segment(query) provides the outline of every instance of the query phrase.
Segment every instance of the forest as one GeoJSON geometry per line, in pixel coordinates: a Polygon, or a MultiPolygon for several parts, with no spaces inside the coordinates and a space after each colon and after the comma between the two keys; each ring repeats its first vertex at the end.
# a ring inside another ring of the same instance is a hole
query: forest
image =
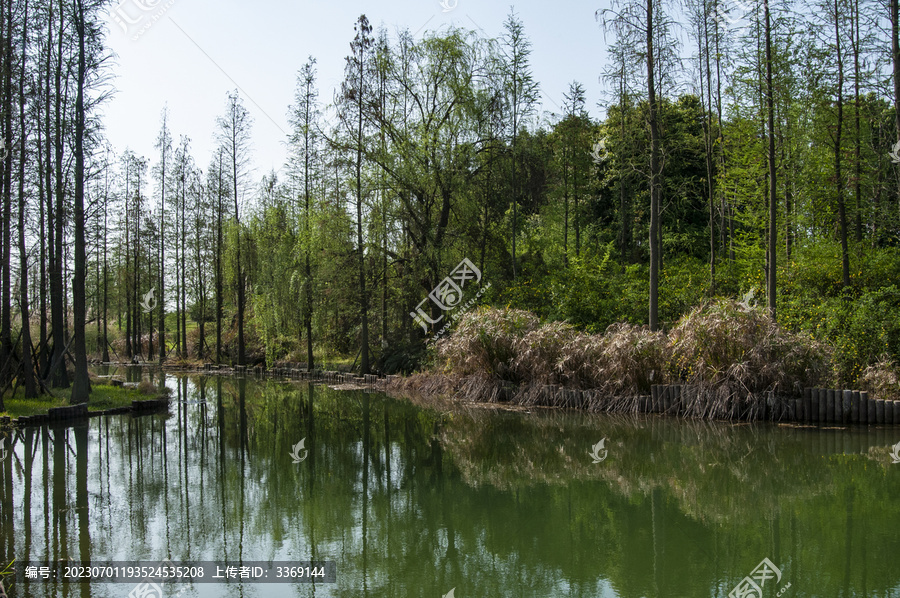
{"type": "Polygon", "coordinates": [[[900,344],[900,52],[897,0],[827,0],[818,2],[701,0],[617,0],[593,15],[609,49],[605,68],[582,56],[584,78],[603,77],[606,97],[588,99],[578,80],[558,91],[558,113],[544,113],[529,59],[532,49],[527,26],[511,8],[497,40],[478,31],[447,27],[417,35],[374,28],[365,14],[347,26],[348,50],[342,82],[329,98],[320,93],[316,57],[299,60],[283,174],[251,171],[253,120],[237,90],[216,106],[217,150],[197,157],[188,138],[170,129],[168,109],[162,109],[153,156],[115,149],[105,138],[102,108],[116,84],[108,45],[108,3],[92,0],[0,0],[0,154],[0,402],[18,393],[28,397],[71,385],[71,402],[89,401],[91,361],[252,364],[341,362],[362,373],[410,372],[427,364],[450,305],[510,307],[593,334],[623,322],[665,333],[694,308],[717,298],[733,298],[762,309],[783,328],[829,345],[836,383],[852,385],[873,368],[896,386],[900,344]],[[605,116],[591,118],[587,102],[597,101],[605,116]]]}

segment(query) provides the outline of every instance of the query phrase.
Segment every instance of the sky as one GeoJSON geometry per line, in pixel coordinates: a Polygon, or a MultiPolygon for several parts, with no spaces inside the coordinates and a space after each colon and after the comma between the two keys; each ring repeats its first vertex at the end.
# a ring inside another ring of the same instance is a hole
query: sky
{"type": "MultiPolygon", "coordinates": [[[[297,73],[310,55],[316,58],[321,105],[330,105],[342,79],[355,19],[365,13],[374,28],[384,27],[389,33],[408,28],[418,39],[425,33],[450,25],[481,31],[485,37],[500,38],[511,3],[480,0],[393,0],[386,2],[307,0],[258,0],[251,2],[231,0],[123,0],[110,7],[107,44],[115,54],[112,84],[116,92],[101,109],[107,137],[117,153],[129,148],[155,165],[158,153],[154,147],[160,128],[162,109],[168,107],[170,132],[176,145],[182,135],[191,139],[191,152],[199,167],[207,168],[215,146],[216,117],[224,113],[227,93],[237,90],[252,117],[252,163],[254,181],[274,170],[279,173],[285,163],[289,107],[293,100],[297,73]]],[[[561,111],[563,96],[573,80],[585,86],[588,111],[595,117],[602,116],[603,85],[598,81],[606,60],[606,40],[594,12],[608,6],[609,0],[531,0],[513,5],[532,46],[531,62],[533,77],[541,86],[539,113],[546,119],[561,111]]]]}

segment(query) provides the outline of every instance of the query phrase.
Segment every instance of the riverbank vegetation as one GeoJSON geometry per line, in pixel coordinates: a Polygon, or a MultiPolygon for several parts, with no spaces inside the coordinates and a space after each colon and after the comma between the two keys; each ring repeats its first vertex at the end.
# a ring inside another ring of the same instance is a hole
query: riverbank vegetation
{"type": "Polygon", "coordinates": [[[347,26],[347,64],[333,106],[322,105],[315,57],[299,65],[287,143],[290,151],[283,173],[254,174],[250,168],[253,120],[238,92],[227,95],[217,120],[217,149],[211,156],[195,156],[188,138],[175,139],[167,110],[161,114],[155,155],[147,157],[105,145],[100,116],[109,74],[101,7],[91,2],[63,15],[52,1],[3,0],[4,78],[0,85],[4,145],[0,277],[0,401],[19,388],[31,399],[43,389],[69,387],[67,362],[75,364],[73,402],[88,400],[86,359],[252,363],[304,362],[312,368],[336,356],[362,372],[409,372],[428,365],[427,342],[452,319],[457,322],[434,350],[442,368],[450,362],[454,375],[599,386],[614,394],[646,389],[652,376],[759,390],[784,389],[816,380],[896,392],[900,354],[900,157],[892,146],[900,134],[900,85],[887,86],[900,70],[900,54],[886,52],[898,31],[882,27],[888,16],[878,2],[840,0],[819,11],[781,6],[727,19],[709,3],[685,2],[677,26],[693,46],[676,51],[675,22],[655,3],[620,2],[617,13],[598,12],[598,27],[610,36],[605,69],[585,58],[584,77],[603,76],[609,97],[588,99],[579,82],[546,93],[560,100],[556,111],[543,111],[531,66],[527,25],[511,10],[497,38],[456,27],[416,34],[373,28],[366,16],[347,26]],[[490,282],[480,301],[503,311],[454,313],[490,282]],[[603,115],[593,117],[586,107],[599,99],[603,115]]]}
{"type": "MultiPolygon", "coordinates": [[[[167,392],[161,392],[158,387],[147,382],[143,382],[138,386],[131,388],[113,385],[98,379],[92,379],[92,389],[91,400],[88,405],[88,411],[100,411],[122,407],[130,407],[135,400],[144,400],[165,396],[167,392]]],[[[71,389],[57,389],[52,394],[44,393],[34,398],[28,398],[24,396],[23,388],[14,394],[7,397],[5,403],[5,410],[0,415],[16,418],[20,416],[28,416],[46,414],[50,408],[65,406],[71,404],[71,389]]]]}
{"type": "Polygon", "coordinates": [[[650,394],[652,384],[685,384],[700,388],[721,404],[749,397],[764,397],[770,392],[780,396],[799,396],[802,388],[834,382],[833,351],[826,345],[806,335],[789,332],[771,320],[764,310],[731,300],[718,300],[696,308],[684,316],[669,333],[649,331],[648,327],[622,323],[611,324],[604,333],[590,334],[579,332],[569,324],[554,322],[541,324],[535,316],[522,310],[479,309],[464,316],[454,336],[439,340],[433,347],[435,372],[413,377],[407,387],[443,392],[457,391],[468,399],[497,396],[504,385],[514,385],[516,395],[525,401],[546,385],[558,385],[574,389],[595,390],[609,399],[650,394]]]}

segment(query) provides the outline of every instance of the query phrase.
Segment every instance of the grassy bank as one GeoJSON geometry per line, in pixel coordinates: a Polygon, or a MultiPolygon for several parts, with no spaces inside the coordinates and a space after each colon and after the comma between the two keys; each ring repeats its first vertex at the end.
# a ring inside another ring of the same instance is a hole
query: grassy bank
{"type": "MultiPolygon", "coordinates": [[[[117,387],[92,381],[92,390],[88,404],[88,411],[100,411],[114,408],[131,406],[133,400],[145,400],[165,395],[158,388],[148,383],[142,383],[138,388],[131,388],[117,387]]],[[[25,399],[22,389],[19,389],[16,394],[5,399],[4,403],[5,409],[0,415],[14,417],[46,414],[50,408],[68,406],[72,389],[52,389],[53,396],[46,393],[31,399],[25,399]]]]}

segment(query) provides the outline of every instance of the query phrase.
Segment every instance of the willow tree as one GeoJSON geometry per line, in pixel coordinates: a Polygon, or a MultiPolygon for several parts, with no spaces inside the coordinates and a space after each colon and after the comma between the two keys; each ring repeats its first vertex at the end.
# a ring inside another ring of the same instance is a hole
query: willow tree
{"type": "MultiPolygon", "coordinates": [[[[382,171],[397,197],[397,207],[409,247],[409,254],[405,261],[414,283],[425,293],[429,293],[456,263],[444,263],[444,257],[454,233],[451,218],[454,212],[462,212],[461,200],[469,182],[469,166],[475,162],[477,135],[483,128],[478,126],[475,106],[484,106],[475,100],[476,77],[483,48],[471,33],[454,29],[430,35],[415,43],[407,32],[403,34],[389,61],[385,65],[387,83],[382,106],[370,111],[373,125],[385,134],[385,144],[369,156],[382,171]]],[[[440,320],[439,308],[431,302],[431,320],[440,320]]]]}

